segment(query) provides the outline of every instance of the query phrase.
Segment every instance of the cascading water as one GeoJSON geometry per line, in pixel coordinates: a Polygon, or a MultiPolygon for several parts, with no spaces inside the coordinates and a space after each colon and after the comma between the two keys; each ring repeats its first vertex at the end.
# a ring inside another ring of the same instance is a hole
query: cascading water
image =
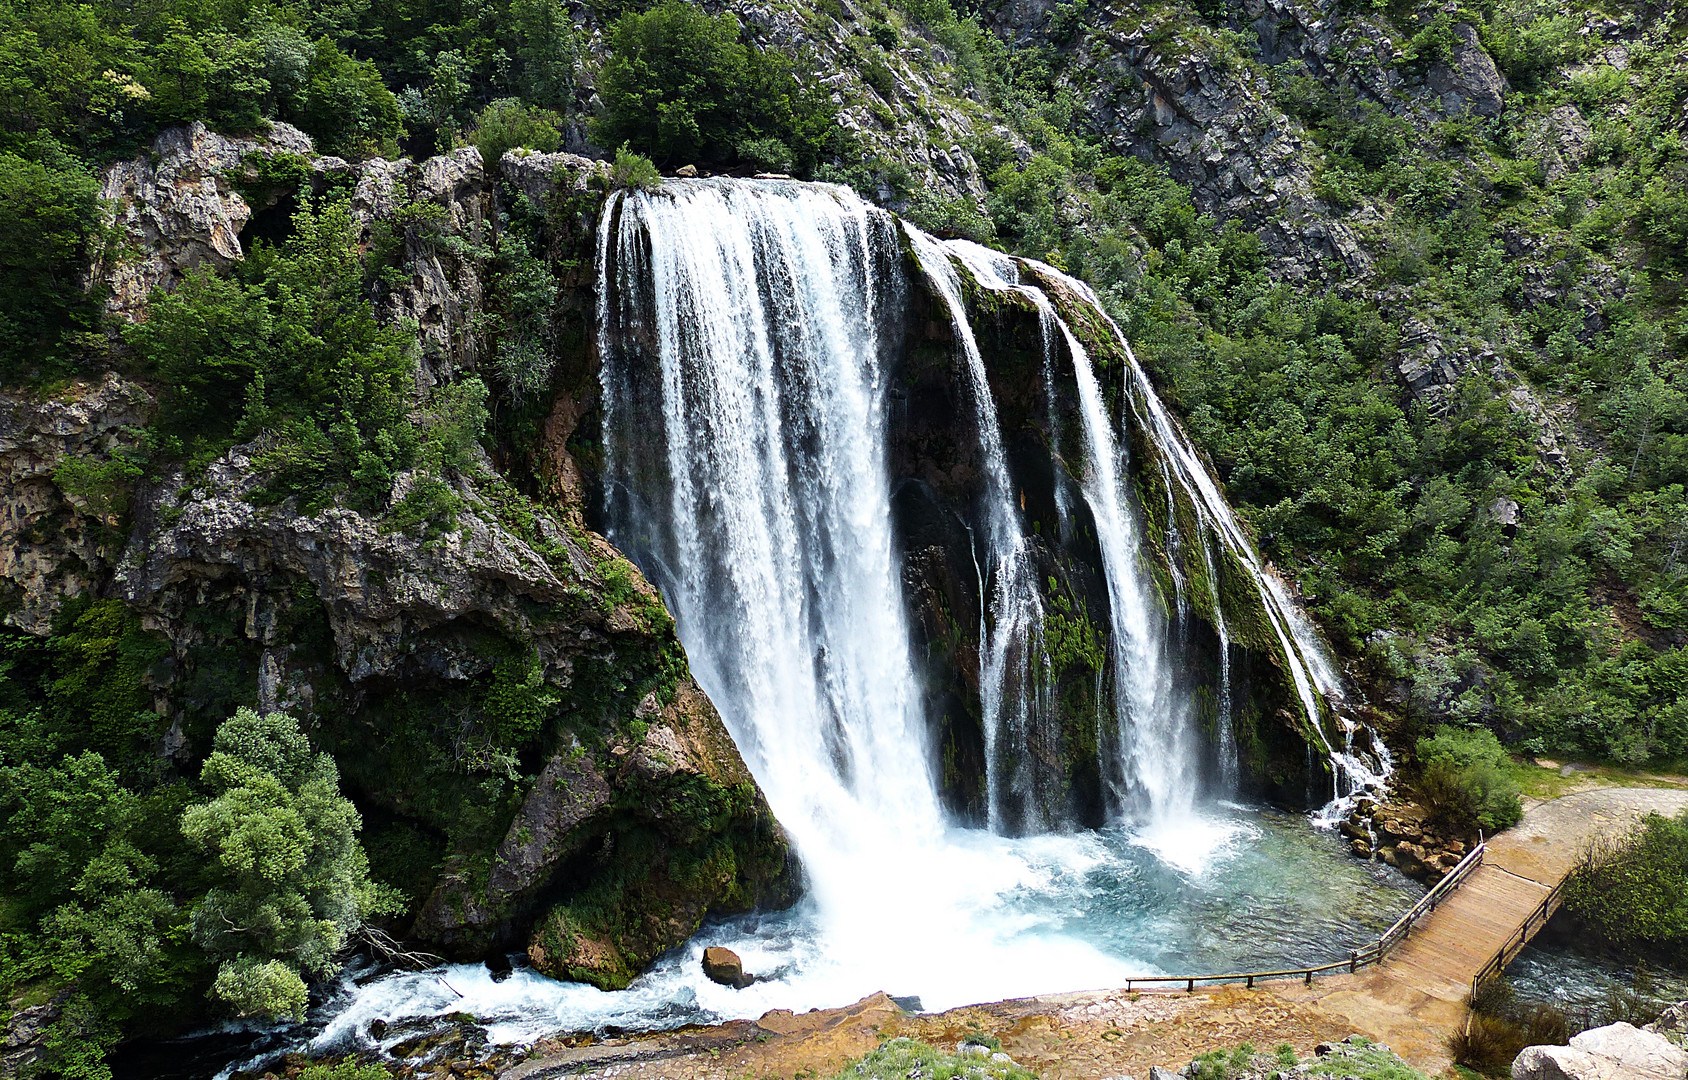
{"type": "MultiPolygon", "coordinates": [[[[1140,544],[1126,480],[1126,466],[1087,353],[1041,290],[1021,284],[1014,260],[967,241],[940,244],[911,229],[924,270],[947,299],[971,364],[977,355],[949,258],[960,260],[980,288],[1021,294],[1037,308],[1042,328],[1057,329],[1072,359],[1078,385],[1087,469],[1081,487],[1096,525],[1110,604],[1115,716],[1127,766],[1125,781],[1113,794],[1114,805],[1159,828],[1189,820],[1197,789],[1195,754],[1185,703],[1177,694],[1166,652],[1165,622],[1151,602],[1138,560],[1140,544]]],[[[1046,355],[1054,346],[1053,340],[1045,342],[1046,355]]]]}
{"type": "MultiPolygon", "coordinates": [[[[934,290],[948,308],[975,410],[986,483],[986,573],[981,580],[981,591],[990,601],[981,605],[987,619],[981,630],[982,656],[980,677],[987,765],[987,793],[991,827],[999,828],[1002,797],[1009,790],[1022,795],[1034,814],[1046,803],[1032,787],[1034,772],[1017,768],[1016,756],[1003,745],[1005,733],[1022,744],[1043,736],[1048,713],[1046,659],[1042,641],[1043,611],[1041,597],[1032,574],[1025,536],[1015,508],[997,412],[980,349],[966,312],[961,281],[949,257],[950,247],[905,224],[904,229],[934,290]]],[[[1052,822],[1035,821],[1037,828],[1047,828],[1052,822]]]]}
{"type": "MultiPolygon", "coordinates": [[[[911,229],[840,188],[791,182],[704,180],[612,196],[600,222],[599,298],[605,498],[610,535],[663,591],[696,679],[710,695],[803,861],[806,897],[795,909],[718,922],[621,993],[550,981],[523,970],[500,982],[478,964],[393,975],[341,989],[297,1044],[321,1052],[394,1042],[371,1022],[468,1012],[482,1018],[493,1041],[525,1041],[559,1029],[656,1027],[845,1003],[877,990],[918,995],[928,1008],[1117,983],[1134,974],[1308,963],[1343,954],[1394,920],[1412,889],[1385,867],[1350,861],[1336,840],[1305,829],[1305,819],[1197,800],[1203,783],[1197,726],[1168,631],[1171,615],[1147,568],[1127,455],[1087,352],[1043,286],[1057,284],[1106,321],[1090,290],[1050,268],[911,229]],[[891,504],[887,404],[917,283],[908,276],[908,250],[952,323],[958,383],[980,475],[970,533],[981,603],[979,682],[991,824],[1016,806],[1018,837],[956,826],[946,816],[920,693],[891,504]],[[1108,604],[1107,662],[1086,679],[1098,704],[1094,742],[1117,756],[1107,777],[1116,824],[1090,832],[1045,833],[1048,774],[1035,766],[1053,713],[1042,594],[985,364],[966,307],[970,287],[1013,295],[1037,311],[1051,437],[1061,440],[1051,376],[1064,349],[1079,402],[1078,498],[1054,503],[1063,536],[1088,513],[1108,604]],[[707,982],[697,964],[704,943],[733,947],[760,978],[742,991],[707,982]]],[[[1309,628],[1268,571],[1120,338],[1131,413],[1198,526],[1180,541],[1202,547],[1220,637],[1221,783],[1232,783],[1236,752],[1229,733],[1230,649],[1213,563],[1227,555],[1252,579],[1312,731],[1338,686],[1309,628]]],[[[1329,756],[1367,768],[1350,741],[1329,756]]]]}
{"type": "MultiPolygon", "coordinates": [[[[959,842],[940,811],[917,704],[890,524],[882,326],[895,323],[902,297],[901,252],[892,218],[837,189],[786,183],[695,182],[668,185],[660,195],[627,194],[607,211],[601,272],[606,499],[611,538],[646,570],[673,612],[695,676],[714,701],[803,859],[811,904],[825,923],[827,961],[810,967],[806,977],[860,987],[922,984],[926,995],[966,992],[920,982],[923,974],[950,966],[955,987],[1001,977],[989,936],[978,936],[978,915],[1007,890],[1033,886],[1045,868],[986,834],[959,842]],[[947,881],[940,891],[887,889],[886,879],[947,881]],[[838,957],[878,956],[878,971],[857,971],[838,957]]],[[[975,349],[972,386],[987,477],[987,537],[992,613],[986,648],[987,707],[1003,719],[997,737],[1023,739],[1038,712],[1041,610],[1025,558],[983,363],[975,349]]],[[[1119,962],[1069,941],[1015,974],[1047,985],[1109,977],[1119,962]]]]}
{"type": "Polygon", "coordinates": [[[1370,760],[1356,751],[1352,740],[1360,726],[1337,713],[1335,718],[1344,731],[1345,743],[1341,751],[1331,745],[1323,727],[1324,702],[1339,703],[1344,693],[1323,648],[1303,614],[1291,600],[1282,582],[1264,567],[1241,526],[1179,426],[1169,416],[1120,329],[1105,312],[1092,290],[1084,283],[1042,264],[1036,264],[1039,273],[1062,283],[1095,311],[1107,325],[1125,356],[1132,392],[1129,396],[1135,419],[1149,430],[1173,476],[1200,517],[1204,532],[1211,532],[1240,563],[1253,582],[1278,642],[1311,731],[1321,742],[1333,769],[1333,799],[1314,818],[1325,825],[1345,815],[1349,801],[1358,794],[1382,788],[1393,765],[1381,740],[1374,740],[1370,760]]]}

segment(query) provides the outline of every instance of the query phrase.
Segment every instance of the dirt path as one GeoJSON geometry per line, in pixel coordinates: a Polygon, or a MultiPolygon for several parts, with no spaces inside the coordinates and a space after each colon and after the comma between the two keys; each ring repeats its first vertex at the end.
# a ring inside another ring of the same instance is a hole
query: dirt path
{"type": "Polygon", "coordinates": [[[908,1035],[948,1049],[968,1035],[994,1035],[1013,1058],[1051,1080],[1145,1077],[1152,1064],[1179,1069],[1199,1053],[1248,1041],[1265,1050],[1285,1042],[1307,1055],[1315,1044],[1357,1033],[1382,1042],[1433,1077],[1450,1069],[1445,1037],[1462,1021],[1470,979],[1554,883],[1566,875],[1591,837],[1625,829],[1649,811],[1673,814],[1688,808],[1688,791],[1656,788],[1602,788],[1530,805],[1521,824],[1491,842],[1485,865],[1383,964],[1353,975],[1261,984],[1253,991],[1229,985],[1193,993],[1102,991],[1056,995],[960,1008],[937,1014],[907,1015],[882,993],[845,1008],[796,1015],[777,1009],[758,1020],[584,1046],[542,1045],[522,1064],[504,1073],[501,1080],[541,1080],[563,1076],[655,1078],[659,1080],[747,1080],[823,1077],[890,1036],[908,1035]]]}

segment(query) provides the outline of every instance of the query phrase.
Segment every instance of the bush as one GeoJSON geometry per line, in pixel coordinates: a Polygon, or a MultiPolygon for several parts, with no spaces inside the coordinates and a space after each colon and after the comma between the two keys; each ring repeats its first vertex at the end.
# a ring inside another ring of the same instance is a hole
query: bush
{"type": "Polygon", "coordinates": [[[91,173],[47,140],[32,157],[0,152],[0,216],[7,224],[0,232],[0,379],[9,382],[22,378],[58,352],[65,334],[91,326],[95,309],[81,286],[83,271],[98,256],[104,239],[100,221],[99,183],[91,173]]]}
{"type": "Polygon", "coordinates": [[[505,152],[513,148],[523,147],[546,153],[556,151],[562,145],[561,116],[551,111],[523,104],[518,98],[501,98],[489,103],[477,116],[469,137],[479,151],[488,173],[494,173],[505,152]]]}
{"type": "Polygon", "coordinates": [[[1489,729],[1464,729],[1443,725],[1430,737],[1419,740],[1417,749],[1421,770],[1418,786],[1420,795],[1434,819],[1449,827],[1467,832],[1479,829],[1490,834],[1514,825],[1523,816],[1519,789],[1507,770],[1511,759],[1489,729]]]}
{"type": "Polygon", "coordinates": [[[1571,1034],[1570,1023],[1565,1014],[1556,1008],[1541,1004],[1524,1005],[1518,1002],[1512,984],[1504,978],[1492,978],[1479,985],[1466,1001],[1470,1012],[1467,1024],[1449,1038],[1448,1044],[1456,1063],[1483,1074],[1498,1077],[1508,1077],[1511,1062],[1526,1045],[1566,1045],[1571,1034]]]}
{"type": "Polygon", "coordinates": [[[661,177],[655,165],[649,159],[631,151],[629,145],[624,142],[617,150],[611,172],[611,184],[618,188],[627,188],[642,191],[653,191],[660,187],[661,177]]]}
{"type": "Polygon", "coordinates": [[[1635,951],[1660,951],[1679,955],[1688,953],[1688,812],[1673,819],[1652,813],[1630,834],[1591,847],[1571,875],[1564,893],[1565,906],[1608,942],[1620,948],[1635,951]]]}
{"type": "Polygon", "coordinates": [[[602,145],[627,144],[663,165],[694,163],[711,166],[770,165],[770,157],[808,169],[839,131],[829,95],[800,88],[785,56],[740,43],[738,20],[728,12],[714,17],[684,0],[667,0],[646,13],[626,13],[607,32],[610,55],[600,72],[597,85],[606,110],[592,122],[592,137],[602,145]]]}

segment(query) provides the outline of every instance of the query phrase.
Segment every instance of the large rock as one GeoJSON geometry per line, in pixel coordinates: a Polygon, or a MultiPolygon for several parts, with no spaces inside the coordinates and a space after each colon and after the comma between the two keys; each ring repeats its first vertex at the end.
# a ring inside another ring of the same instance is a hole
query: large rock
{"type": "Polygon", "coordinates": [[[740,989],[754,982],[754,977],[745,972],[740,958],[734,951],[721,947],[709,947],[704,950],[702,958],[702,967],[706,976],[716,983],[740,989]]]}
{"type": "Polygon", "coordinates": [[[1688,1075],[1688,1053],[1657,1033],[1638,1029],[1627,1023],[1619,1023],[1586,1031],[1572,1038],[1570,1046],[1531,1046],[1520,1053],[1511,1067],[1512,1080],[1681,1080],[1688,1075]]]}
{"type": "Polygon", "coordinates": [[[114,225],[121,230],[130,254],[108,271],[108,309],[124,318],[136,319],[154,287],[172,288],[185,273],[202,264],[221,269],[244,256],[238,234],[252,216],[252,209],[233,183],[248,156],[271,157],[279,154],[308,155],[312,152],[311,138],[292,126],[276,122],[263,138],[228,138],[198,122],[166,129],[155,138],[149,152],[109,167],[103,175],[101,196],[111,205],[114,225]]]}
{"type": "Polygon", "coordinates": [[[1489,118],[1498,117],[1504,106],[1504,98],[1509,86],[1480,42],[1474,27],[1462,22],[1453,27],[1455,39],[1450,62],[1432,67],[1427,81],[1431,89],[1439,95],[1444,111],[1453,114],[1469,111],[1489,118]]]}

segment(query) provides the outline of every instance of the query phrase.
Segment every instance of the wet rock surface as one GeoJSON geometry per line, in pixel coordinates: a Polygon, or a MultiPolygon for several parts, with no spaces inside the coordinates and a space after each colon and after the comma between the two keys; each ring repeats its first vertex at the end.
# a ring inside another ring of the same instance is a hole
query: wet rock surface
{"type": "Polygon", "coordinates": [[[1355,857],[1381,861],[1426,884],[1434,885],[1455,868],[1471,849],[1470,839],[1451,835],[1431,823],[1422,807],[1405,800],[1362,798],[1338,827],[1355,857]]]}

